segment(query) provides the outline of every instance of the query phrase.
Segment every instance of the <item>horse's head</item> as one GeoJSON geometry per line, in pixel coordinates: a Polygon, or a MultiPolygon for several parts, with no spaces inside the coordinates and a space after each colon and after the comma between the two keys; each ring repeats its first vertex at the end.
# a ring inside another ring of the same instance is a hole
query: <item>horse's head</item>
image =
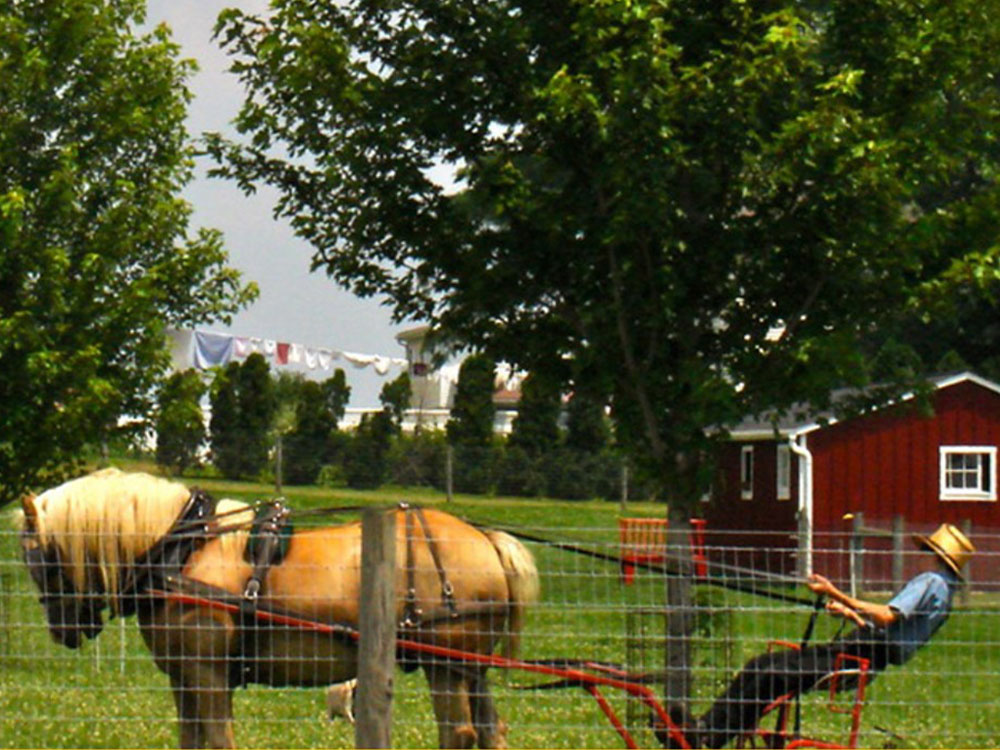
{"type": "Polygon", "coordinates": [[[59,548],[52,542],[45,544],[40,540],[38,532],[38,514],[33,500],[30,496],[23,499],[24,521],[20,539],[23,557],[32,579],[41,593],[39,599],[45,610],[50,632],[56,642],[69,648],[77,649],[85,638],[93,638],[100,633],[104,625],[101,612],[105,605],[104,596],[98,591],[78,591],[63,568],[59,548]]]}

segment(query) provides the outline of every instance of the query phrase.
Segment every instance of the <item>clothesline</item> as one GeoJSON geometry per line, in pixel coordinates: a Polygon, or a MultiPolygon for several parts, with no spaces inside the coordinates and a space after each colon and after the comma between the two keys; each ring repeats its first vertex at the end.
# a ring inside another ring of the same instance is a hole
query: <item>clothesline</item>
{"type": "Polygon", "coordinates": [[[407,367],[407,359],[344,351],[332,348],[314,347],[258,337],[246,337],[200,330],[168,329],[174,369],[182,370],[194,367],[202,370],[225,365],[234,359],[243,359],[255,352],[259,353],[275,365],[300,365],[312,369],[332,370],[335,362],[344,361],[358,369],[370,367],[380,375],[386,375],[392,367],[407,367]]]}

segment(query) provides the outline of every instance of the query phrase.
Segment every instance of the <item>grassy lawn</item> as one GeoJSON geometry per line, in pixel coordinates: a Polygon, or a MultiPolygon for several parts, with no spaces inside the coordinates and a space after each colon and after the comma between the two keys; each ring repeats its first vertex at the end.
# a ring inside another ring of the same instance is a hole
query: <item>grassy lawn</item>
{"type": "MultiPolygon", "coordinates": [[[[155,668],[140,639],[134,619],[111,621],[99,638],[73,653],[52,643],[18,553],[9,514],[0,514],[0,747],[171,747],[177,743],[173,704],[166,678],[155,668]]],[[[1000,743],[997,622],[998,601],[975,596],[955,613],[935,641],[903,668],[892,668],[872,683],[863,719],[863,746],[994,747],[1000,743]]],[[[582,657],[626,663],[637,672],[662,668],[663,579],[640,572],[635,585],[622,587],[615,564],[532,543],[542,576],[543,601],[530,613],[521,653],[525,658],[582,657]]],[[[390,488],[373,493],[290,487],[283,492],[294,508],[391,503],[401,500],[443,507],[459,516],[528,529],[542,536],[589,544],[615,554],[619,504],[604,502],[559,502],[501,498],[457,497],[451,503],[434,491],[390,488]]],[[[808,609],[715,587],[697,587],[696,596],[701,605],[695,649],[695,710],[703,709],[745,659],[763,650],[768,639],[800,640],[809,616],[808,609]]],[[[491,672],[500,711],[511,727],[509,740],[514,747],[619,747],[622,743],[593,700],[581,690],[523,691],[516,686],[539,681],[525,672],[491,672]]],[[[278,689],[253,686],[235,694],[237,743],[250,747],[353,746],[353,729],[343,722],[329,723],[323,717],[323,693],[315,689],[278,689]]],[[[436,746],[437,735],[423,674],[397,672],[393,745],[418,748],[436,746]]],[[[837,741],[846,718],[830,713],[817,695],[806,702],[803,725],[807,735],[837,741]]],[[[262,499],[275,494],[269,486],[190,477],[185,483],[201,486],[216,496],[262,499]]],[[[642,713],[613,691],[606,692],[614,707],[635,724],[641,744],[656,746],[642,713]]],[[[663,505],[632,503],[628,515],[663,516],[663,505]]],[[[814,639],[831,638],[837,625],[821,616],[814,639]]]]}

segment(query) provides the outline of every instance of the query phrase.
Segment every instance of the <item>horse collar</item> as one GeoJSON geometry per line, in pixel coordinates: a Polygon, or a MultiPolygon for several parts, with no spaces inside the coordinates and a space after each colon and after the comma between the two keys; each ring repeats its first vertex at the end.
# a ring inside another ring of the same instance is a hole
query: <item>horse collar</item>
{"type": "Polygon", "coordinates": [[[152,586],[160,585],[167,576],[178,574],[193,551],[211,535],[210,520],[214,513],[216,502],[212,496],[198,488],[192,488],[188,499],[169,531],[140,558],[135,563],[132,571],[123,574],[123,579],[119,588],[117,612],[119,616],[127,616],[136,612],[139,595],[152,586]]]}

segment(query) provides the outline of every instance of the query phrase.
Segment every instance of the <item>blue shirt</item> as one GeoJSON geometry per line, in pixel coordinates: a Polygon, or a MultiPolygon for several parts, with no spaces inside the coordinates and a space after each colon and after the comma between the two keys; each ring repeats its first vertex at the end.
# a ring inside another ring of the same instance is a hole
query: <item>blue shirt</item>
{"type": "Polygon", "coordinates": [[[899,649],[895,663],[901,664],[910,659],[917,650],[928,641],[947,619],[951,609],[952,598],[959,581],[952,572],[935,571],[920,574],[911,579],[887,604],[899,616],[886,629],[887,640],[899,649]]]}

